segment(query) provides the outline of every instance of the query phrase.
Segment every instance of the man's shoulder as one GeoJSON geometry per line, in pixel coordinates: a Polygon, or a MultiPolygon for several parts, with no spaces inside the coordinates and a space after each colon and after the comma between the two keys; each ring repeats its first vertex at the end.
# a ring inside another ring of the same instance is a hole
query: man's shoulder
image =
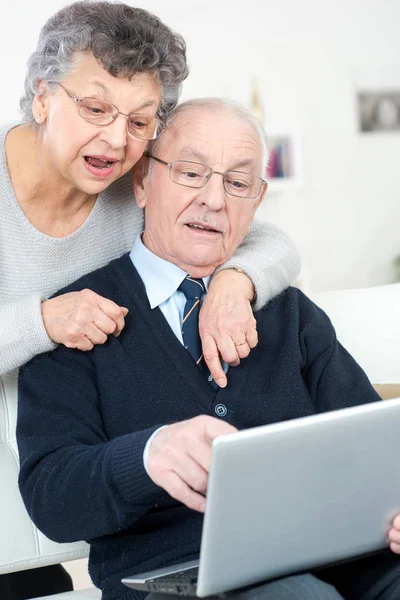
{"type": "Polygon", "coordinates": [[[311,299],[302,291],[298,288],[293,286],[289,286],[278,295],[267,303],[267,304],[259,310],[265,312],[272,310],[281,309],[285,307],[291,306],[308,307],[315,306],[311,299]]]}
{"type": "Polygon", "coordinates": [[[101,295],[106,295],[113,291],[120,280],[130,276],[135,276],[136,271],[130,259],[129,252],[122,256],[109,262],[109,263],[84,275],[56,292],[53,297],[75,291],[81,291],[85,289],[89,289],[101,295]]]}
{"type": "Polygon", "coordinates": [[[276,320],[287,319],[289,315],[293,318],[295,316],[299,325],[303,325],[308,322],[315,322],[321,325],[330,325],[330,321],[326,313],[307,296],[303,291],[296,287],[290,286],[282,292],[267,304],[259,311],[261,318],[268,316],[276,320]]]}

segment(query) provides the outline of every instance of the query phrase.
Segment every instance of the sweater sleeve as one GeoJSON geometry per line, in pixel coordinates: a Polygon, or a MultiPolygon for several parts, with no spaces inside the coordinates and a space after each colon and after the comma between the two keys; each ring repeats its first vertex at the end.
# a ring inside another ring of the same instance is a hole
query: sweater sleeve
{"type": "Polygon", "coordinates": [[[217,270],[233,268],[239,268],[245,272],[253,282],[256,292],[256,298],[254,304],[254,310],[259,310],[273,298],[289,286],[294,281],[300,270],[300,258],[298,252],[290,238],[282,231],[272,225],[254,221],[250,232],[232,257],[217,270]]]}
{"type": "Polygon", "coordinates": [[[57,542],[68,542],[93,538],[114,533],[129,526],[165,496],[165,492],[150,479],[144,468],[143,453],[147,441],[159,424],[147,429],[109,439],[104,427],[100,409],[101,399],[97,390],[95,369],[88,353],[72,351],[60,345],[54,352],[36,358],[20,370],[17,436],[20,459],[20,491],[29,515],[41,531],[57,542]]]}
{"type": "Polygon", "coordinates": [[[25,296],[17,301],[0,304],[0,376],[9,371],[22,365],[38,354],[52,350],[57,346],[48,336],[42,320],[41,309],[42,294],[38,292],[25,296]]]}
{"type": "Polygon", "coordinates": [[[318,413],[382,400],[373,388],[366,374],[354,359],[340,343],[337,339],[334,328],[328,316],[310,300],[299,291],[296,291],[300,297],[300,313],[302,322],[300,330],[300,349],[303,363],[302,368],[303,377],[318,413]]]}

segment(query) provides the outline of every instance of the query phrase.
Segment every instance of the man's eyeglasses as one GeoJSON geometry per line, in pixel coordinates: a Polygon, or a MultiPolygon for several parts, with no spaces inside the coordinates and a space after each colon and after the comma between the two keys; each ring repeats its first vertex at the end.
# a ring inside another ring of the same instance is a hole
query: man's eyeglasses
{"type": "Polygon", "coordinates": [[[59,82],[53,81],[63,89],[70,99],[77,103],[79,115],[86,121],[101,126],[106,126],[111,124],[120,114],[127,118],[127,124],[128,132],[133,136],[142,140],[151,140],[156,139],[162,128],[162,121],[155,117],[147,117],[143,115],[132,113],[128,115],[122,112],[114,105],[99,99],[88,97],[79,98],[59,82]]]}
{"type": "Polygon", "coordinates": [[[197,188],[202,188],[207,184],[213,174],[218,174],[222,176],[224,188],[227,194],[241,198],[252,199],[257,199],[263,188],[268,183],[263,179],[253,174],[244,172],[231,170],[223,173],[212,170],[209,166],[197,162],[182,160],[176,160],[171,162],[167,162],[146,151],[146,156],[153,159],[169,168],[169,178],[175,183],[186,187],[197,188]]]}

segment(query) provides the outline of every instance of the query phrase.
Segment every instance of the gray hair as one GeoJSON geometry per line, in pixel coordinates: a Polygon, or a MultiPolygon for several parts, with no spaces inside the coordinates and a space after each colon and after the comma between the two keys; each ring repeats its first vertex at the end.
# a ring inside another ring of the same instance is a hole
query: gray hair
{"type": "Polygon", "coordinates": [[[25,86],[25,94],[20,101],[24,121],[34,123],[32,104],[34,97],[38,92],[38,82],[61,82],[74,65],[77,52],[90,51],[109,74],[115,77],[131,78],[135,73],[142,72],[156,73],[162,90],[159,115],[163,120],[176,105],[180,95],[181,85],[188,74],[186,59],[186,46],[182,37],[171,30],[156,16],[143,9],[130,7],[125,3],[105,1],[79,0],[62,9],[53,15],[42,28],[36,49],[28,59],[25,86]]]}
{"type": "MultiPolygon", "coordinates": [[[[230,99],[211,97],[207,98],[197,98],[186,101],[178,105],[169,115],[166,121],[167,128],[172,125],[175,120],[183,113],[197,108],[202,109],[211,109],[223,111],[228,111],[236,117],[251,126],[256,133],[260,143],[261,151],[261,161],[262,173],[265,173],[269,159],[269,152],[267,144],[267,137],[263,125],[255,115],[250,110],[240,103],[230,99]]],[[[158,139],[151,143],[151,151],[156,152],[159,144],[161,143],[164,131],[158,139]]]]}

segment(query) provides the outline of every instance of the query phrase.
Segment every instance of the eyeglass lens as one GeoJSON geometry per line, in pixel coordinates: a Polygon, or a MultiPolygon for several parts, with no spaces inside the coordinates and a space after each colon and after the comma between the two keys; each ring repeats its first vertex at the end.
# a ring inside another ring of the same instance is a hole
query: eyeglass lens
{"type": "MultiPolygon", "coordinates": [[[[99,99],[91,98],[84,98],[80,101],[79,108],[79,115],[89,122],[100,125],[105,125],[111,123],[118,115],[118,110],[112,105],[99,99]]],[[[151,118],[141,115],[132,113],[128,117],[128,129],[131,134],[139,138],[146,139],[154,139],[157,132],[158,120],[155,118],[151,118]]]]}
{"type": "MultiPolygon", "coordinates": [[[[170,172],[172,181],[181,185],[198,188],[203,187],[207,183],[213,172],[210,167],[198,163],[187,161],[178,161],[171,162],[170,172]]],[[[224,187],[227,193],[233,195],[241,197],[250,198],[257,197],[261,191],[262,179],[251,174],[238,171],[227,171],[223,176],[224,187]]]]}

